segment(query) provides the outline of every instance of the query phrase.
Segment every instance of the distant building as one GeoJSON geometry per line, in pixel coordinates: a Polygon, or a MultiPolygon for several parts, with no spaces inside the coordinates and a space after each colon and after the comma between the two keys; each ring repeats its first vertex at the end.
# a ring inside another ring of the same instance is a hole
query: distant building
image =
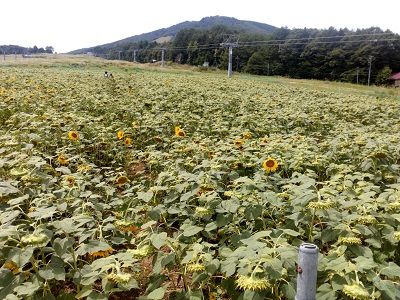
{"type": "Polygon", "coordinates": [[[396,73],[395,73],[391,75],[390,80],[394,81],[394,86],[396,87],[400,87],[400,72],[396,73]]]}

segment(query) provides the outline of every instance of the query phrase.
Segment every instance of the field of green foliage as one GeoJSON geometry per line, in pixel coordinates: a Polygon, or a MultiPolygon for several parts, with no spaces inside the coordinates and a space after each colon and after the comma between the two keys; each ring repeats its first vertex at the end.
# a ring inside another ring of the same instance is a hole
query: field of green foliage
{"type": "Polygon", "coordinates": [[[298,247],[302,242],[313,242],[320,248],[317,299],[400,299],[400,101],[394,97],[375,97],[293,84],[288,80],[270,80],[261,77],[237,76],[228,80],[225,74],[113,66],[113,78],[104,78],[104,68],[79,66],[0,65],[0,299],[220,299],[294,299],[296,286],[298,247]]]}

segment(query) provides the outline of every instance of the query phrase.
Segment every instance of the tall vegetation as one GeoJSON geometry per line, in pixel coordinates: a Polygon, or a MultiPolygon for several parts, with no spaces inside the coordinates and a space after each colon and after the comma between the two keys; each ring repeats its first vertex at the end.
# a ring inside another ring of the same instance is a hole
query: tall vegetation
{"type": "Polygon", "coordinates": [[[105,56],[112,59],[120,58],[133,61],[134,57],[133,52],[137,50],[136,61],[141,62],[150,62],[156,60],[161,60],[161,47],[167,48],[166,59],[180,64],[201,65],[207,61],[211,67],[227,68],[228,58],[227,50],[219,45],[231,34],[237,35],[239,42],[239,47],[234,49],[233,64],[233,71],[246,72],[253,74],[288,76],[296,78],[303,78],[352,82],[366,83],[368,77],[369,57],[372,57],[371,70],[371,82],[378,84],[385,80],[378,76],[384,70],[400,71],[400,43],[399,36],[375,27],[353,31],[348,29],[336,29],[332,27],[325,29],[293,29],[281,28],[270,35],[253,34],[219,25],[209,29],[184,29],[179,32],[172,41],[161,45],[155,42],[149,42],[145,41],[121,45],[115,48],[110,49],[99,47],[94,48],[95,54],[105,56]]]}

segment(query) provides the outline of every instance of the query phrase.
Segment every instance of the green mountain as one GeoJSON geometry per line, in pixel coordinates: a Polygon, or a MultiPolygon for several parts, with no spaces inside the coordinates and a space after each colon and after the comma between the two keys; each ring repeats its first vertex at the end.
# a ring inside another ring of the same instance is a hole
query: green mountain
{"type": "Polygon", "coordinates": [[[184,29],[208,29],[220,25],[250,33],[261,34],[272,34],[277,28],[271,25],[252,21],[240,20],[231,17],[219,16],[213,16],[211,17],[206,17],[198,21],[187,21],[171,26],[171,27],[159,29],[154,31],[130,37],[107,44],[71,51],[70,54],[80,54],[94,51],[100,47],[103,51],[121,47],[128,44],[141,41],[167,41],[175,37],[178,32],[184,29]]]}

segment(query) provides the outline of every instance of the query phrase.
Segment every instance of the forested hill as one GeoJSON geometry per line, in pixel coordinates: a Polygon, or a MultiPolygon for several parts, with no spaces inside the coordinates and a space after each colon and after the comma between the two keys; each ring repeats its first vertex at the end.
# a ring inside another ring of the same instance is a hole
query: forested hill
{"type": "Polygon", "coordinates": [[[187,21],[174,25],[170,27],[157,30],[151,32],[133,36],[121,40],[106,44],[72,51],[70,54],[80,54],[89,52],[93,52],[96,54],[103,54],[114,50],[118,51],[122,48],[125,48],[134,43],[142,41],[151,42],[160,39],[169,40],[177,35],[178,32],[185,29],[210,29],[216,26],[225,26],[229,28],[245,32],[261,34],[269,34],[275,31],[277,28],[271,25],[252,21],[239,20],[235,18],[222,16],[203,17],[200,21],[187,21]]]}

